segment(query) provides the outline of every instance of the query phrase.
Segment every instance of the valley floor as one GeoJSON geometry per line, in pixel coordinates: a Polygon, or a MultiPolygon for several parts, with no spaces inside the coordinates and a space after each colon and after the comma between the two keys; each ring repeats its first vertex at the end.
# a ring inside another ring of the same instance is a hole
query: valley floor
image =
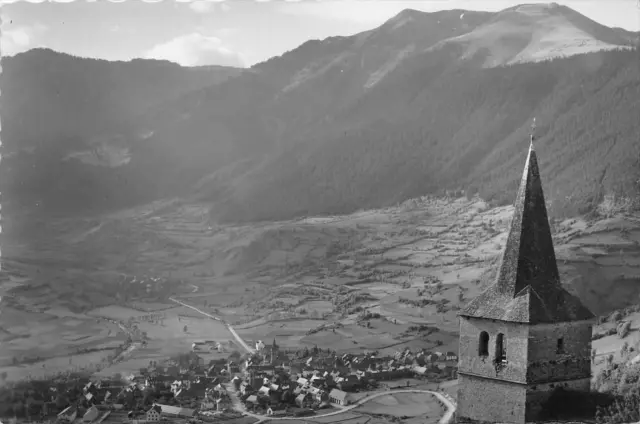
{"type": "MultiPolygon", "coordinates": [[[[319,346],[343,352],[373,350],[390,353],[406,348],[457,352],[457,310],[486,287],[505,240],[512,207],[491,209],[481,200],[421,198],[390,208],[347,215],[238,226],[218,226],[208,222],[208,205],[163,202],[91,220],[52,222],[49,230],[22,236],[25,244],[16,243],[3,250],[5,277],[0,287],[3,298],[0,366],[10,379],[92,363],[102,363],[101,373],[129,373],[152,360],[190,349],[191,342],[201,339],[220,341],[224,354],[244,348],[224,324],[169,300],[175,298],[207,314],[222,318],[250,348],[260,339],[291,349],[319,346]],[[149,342],[124,353],[114,350],[132,336],[117,325],[131,321],[149,342]],[[159,315],[149,321],[142,317],[155,313],[159,315]],[[45,339],[53,333],[62,337],[45,339]]],[[[553,223],[557,257],[564,284],[598,315],[636,303],[640,294],[640,216],[617,216],[596,221],[577,218],[553,223]]],[[[611,335],[593,342],[599,354],[617,351],[619,343],[611,335]]]]}

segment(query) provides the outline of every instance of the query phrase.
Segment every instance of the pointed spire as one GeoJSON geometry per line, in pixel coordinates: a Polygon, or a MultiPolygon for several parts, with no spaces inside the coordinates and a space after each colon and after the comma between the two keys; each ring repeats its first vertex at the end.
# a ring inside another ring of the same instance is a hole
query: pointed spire
{"type": "Polygon", "coordinates": [[[497,278],[498,287],[500,292],[514,296],[528,285],[532,286],[542,297],[548,286],[559,286],[559,276],[545,202],[539,171],[536,153],[531,143],[521,181],[514,208],[514,213],[502,261],[497,278]]]}
{"type": "Polygon", "coordinates": [[[520,185],[514,205],[514,212],[502,258],[494,284],[479,296],[471,301],[460,314],[462,316],[528,323],[573,321],[593,318],[593,314],[581,304],[580,300],[570,294],[562,288],[559,275],[540,176],[537,158],[533,145],[533,134],[520,185]]]}

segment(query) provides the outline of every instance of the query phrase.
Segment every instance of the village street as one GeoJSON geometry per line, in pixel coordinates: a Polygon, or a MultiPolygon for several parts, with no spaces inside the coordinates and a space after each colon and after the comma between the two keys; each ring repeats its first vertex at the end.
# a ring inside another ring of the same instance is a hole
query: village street
{"type": "MultiPolygon", "coordinates": [[[[411,389],[399,389],[375,393],[363,398],[352,404],[328,413],[304,417],[304,421],[341,414],[354,409],[376,398],[401,393],[428,393],[437,397],[445,406],[446,410],[438,424],[446,424],[450,422],[455,411],[455,405],[453,401],[441,393],[427,390],[411,389]]],[[[230,384],[227,388],[233,403],[234,409],[259,420],[256,424],[273,420],[301,420],[301,417],[271,417],[252,413],[246,410],[233,390],[233,388],[230,384]]]]}

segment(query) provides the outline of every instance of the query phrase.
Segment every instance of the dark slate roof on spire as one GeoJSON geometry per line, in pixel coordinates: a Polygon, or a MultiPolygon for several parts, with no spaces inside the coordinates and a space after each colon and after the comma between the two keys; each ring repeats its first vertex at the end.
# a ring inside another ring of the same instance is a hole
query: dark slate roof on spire
{"type": "Polygon", "coordinates": [[[559,275],[535,151],[531,143],[521,182],[515,203],[515,209],[501,263],[494,284],[467,305],[460,314],[461,316],[491,319],[532,324],[574,321],[591,319],[595,316],[574,296],[562,288],[559,275]]]}

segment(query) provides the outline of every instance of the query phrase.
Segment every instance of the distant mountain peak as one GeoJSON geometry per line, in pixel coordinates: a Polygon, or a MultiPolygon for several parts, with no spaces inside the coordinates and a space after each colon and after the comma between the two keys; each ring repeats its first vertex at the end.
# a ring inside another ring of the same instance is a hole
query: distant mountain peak
{"type": "Polygon", "coordinates": [[[558,8],[566,7],[554,2],[547,3],[524,3],[507,8],[501,12],[514,11],[522,11],[524,10],[533,11],[540,10],[538,11],[560,9],[558,8]]]}
{"type": "Polygon", "coordinates": [[[554,3],[522,4],[505,9],[497,13],[488,21],[465,34],[442,41],[434,49],[440,48],[448,44],[457,44],[464,48],[463,60],[481,55],[485,58],[484,67],[493,67],[528,62],[533,62],[599,51],[630,48],[633,44],[631,36],[626,36],[618,31],[600,24],[568,7],[554,3]]]}
{"type": "Polygon", "coordinates": [[[419,11],[415,9],[407,8],[405,8],[396,15],[389,20],[390,21],[398,20],[403,19],[410,17],[413,17],[426,14],[426,12],[419,11]]]}
{"type": "Polygon", "coordinates": [[[402,26],[409,22],[413,21],[417,17],[425,13],[412,9],[405,9],[387,21],[385,23],[383,26],[392,29],[397,29],[402,26]]]}

